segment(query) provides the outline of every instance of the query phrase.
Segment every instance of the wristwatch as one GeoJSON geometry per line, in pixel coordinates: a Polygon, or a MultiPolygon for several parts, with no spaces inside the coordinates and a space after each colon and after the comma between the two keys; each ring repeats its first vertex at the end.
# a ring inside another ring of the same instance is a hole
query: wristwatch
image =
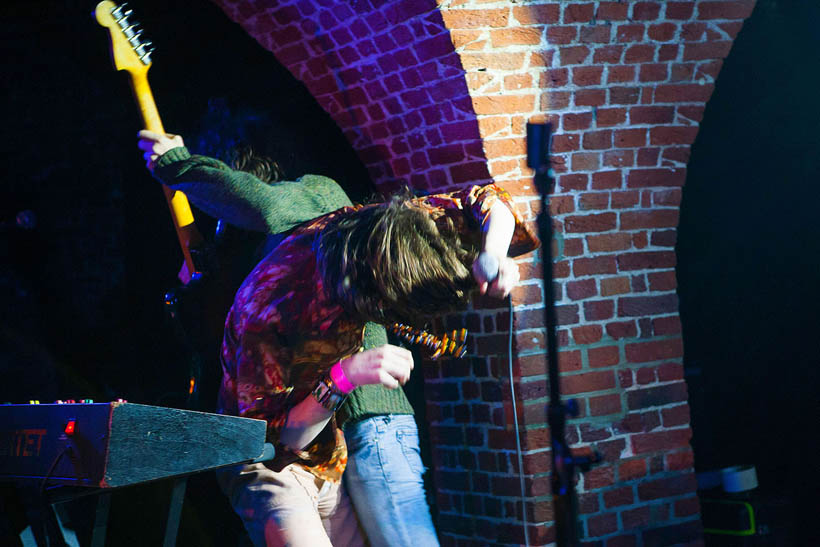
{"type": "Polygon", "coordinates": [[[312,392],[312,395],[321,406],[330,411],[335,412],[342,404],[345,400],[347,395],[339,390],[333,382],[328,373],[324,373],[320,378],[316,386],[312,392]]]}

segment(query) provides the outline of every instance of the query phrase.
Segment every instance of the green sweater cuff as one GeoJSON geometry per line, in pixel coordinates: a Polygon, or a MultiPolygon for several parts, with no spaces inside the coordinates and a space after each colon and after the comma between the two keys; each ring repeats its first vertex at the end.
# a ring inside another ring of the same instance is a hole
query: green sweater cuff
{"type": "Polygon", "coordinates": [[[192,156],[185,146],[173,148],[168,151],[159,158],[156,163],[156,168],[162,168],[172,163],[189,159],[192,156]]]}

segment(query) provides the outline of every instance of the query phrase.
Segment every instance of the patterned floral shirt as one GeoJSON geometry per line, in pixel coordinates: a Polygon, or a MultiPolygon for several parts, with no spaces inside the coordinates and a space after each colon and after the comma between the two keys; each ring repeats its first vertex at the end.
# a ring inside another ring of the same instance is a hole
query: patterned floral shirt
{"type": "MultiPolygon", "coordinates": [[[[220,412],[267,420],[269,441],[276,445],[277,455],[270,464],[275,470],[293,461],[298,461],[319,478],[338,482],[346,464],[347,452],[342,433],[333,419],[304,451],[294,451],[279,443],[279,433],[285,425],[289,410],[310,395],[320,376],[336,362],[361,350],[365,320],[350,315],[326,295],[312,247],[316,236],[331,219],[365,206],[344,208],[303,225],[271,252],[249,275],[238,291],[226,321],[222,351],[223,377],[219,400],[220,412]]],[[[435,221],[451,219],[464,239],[480,244],[481,227],[487,219],[492,205],[499,200],[507,205],[514,214],[516,226],[509,254],[515,256],[535,249],[539,242],[520,219],[507,192],[493,184],[481,187],[475,186],[459,192],[417,198],[412,201],[428,212],[435,221]]]]}

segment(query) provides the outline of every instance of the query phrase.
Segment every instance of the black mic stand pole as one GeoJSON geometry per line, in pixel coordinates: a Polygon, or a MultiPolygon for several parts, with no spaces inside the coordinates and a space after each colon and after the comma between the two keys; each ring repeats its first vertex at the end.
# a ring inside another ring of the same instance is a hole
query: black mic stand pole
{"type": "Polygon", "coordinates": [[[554,302],[552,244],[553,236],[552,223],[549,212],[549,192],[553,183],[549,155],[551,139],[551,124],[527,122],[527,165],[534,170],[534,181],[542,199],[537,219],[538,232],[541,243],[545,303],[545,337],[547,349],[547,370],[549,389],[548,418],[552,449],[552,487],[557,545],[562,546],[578,546],[577,503],[575,489],[575,465],[585,470],[599,459],[597,453],[591,457],[574,457],[567,446],[565,430],[567,415],[577,416],[577,402],[572,398],[565,406],[561,401],[556,331],[557,319],[554,302]]]}

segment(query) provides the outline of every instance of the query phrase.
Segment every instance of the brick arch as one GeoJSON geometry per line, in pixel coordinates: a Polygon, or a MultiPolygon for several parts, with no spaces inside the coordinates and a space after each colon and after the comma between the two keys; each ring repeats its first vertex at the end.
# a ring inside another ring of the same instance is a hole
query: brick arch
{"type": "MultiPolygon", "coordinates": [[[[532,219],[539,206],[525,162],[525,124],[528,117],[546,114],[553,121],[557,184],[549,205],[556,225],[555,267],[563,393],[577,397],[582,413],[567,429],[574,447],[594,445],[607,461],[579,478],[580,519],[584,537],[611,545],[656,544],[694,540],[701,534],[695,485],[675,274],[675,243],[680,201],[690,150],[720,69],[756,0],[578,1],[489,2],[485,0],[285,1],[273,7],[261,0],[214,0],[294,74],[339,125],[380,189],[387,190],[405,183],[419,190],[436,190],[495,180],[511,191],[523,213],[532,219]]],[[[508,312],[486,305],[458,319],[472,329],[473,359],[425,371],[443,544],[521,543],[524,539],[508,390],[504,380],[508,312]]],[[[537,255],[520,262],[525,285],[514,294],[515,386],[519,398],[528,500],[525,506],[533,545],[553,541],[543,339],[543,297],[537,255]]]]}

